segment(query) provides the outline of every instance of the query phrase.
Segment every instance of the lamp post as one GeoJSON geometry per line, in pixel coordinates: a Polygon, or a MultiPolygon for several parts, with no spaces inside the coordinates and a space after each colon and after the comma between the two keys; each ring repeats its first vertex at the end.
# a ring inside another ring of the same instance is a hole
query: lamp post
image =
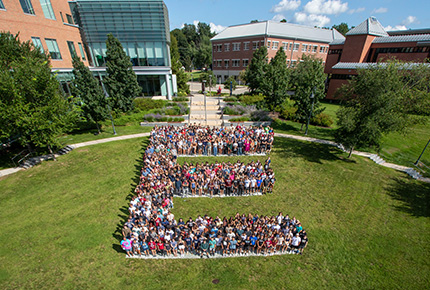
{"type": "Polygon", "coordinates": [[[211,93],[212,77],[212,75],[209,75],[209,92],[210,92],[209,96],[211,97],[212,96],[211,93]]]}
{"type": "Polygon", "coordinates": [[[313,111],[314,105],[315,96],[314,93],[314,88],[311,94],[310,98],[312,101],[312,103],[311,110],[310,110],[307,122],[305,134],[306,136],[308,133],[308,129],[310,122],[311,116],[313,111]]]}
{"type": "Polygon", "coordinates": [[[204,96],[204,104],[205,116],[205,120],[207,124],[207,119],[206,104],[206,87],[205,89],[206,80],[203,80],[202,84],[202,88],[204,96]]]}
{"type": "Polygon", "coordinates": [[[422,156],[430,143],[430,138],[429,140],[422,152],[417,160],[414,164],[416,166],[417,166],[422,156]]]}

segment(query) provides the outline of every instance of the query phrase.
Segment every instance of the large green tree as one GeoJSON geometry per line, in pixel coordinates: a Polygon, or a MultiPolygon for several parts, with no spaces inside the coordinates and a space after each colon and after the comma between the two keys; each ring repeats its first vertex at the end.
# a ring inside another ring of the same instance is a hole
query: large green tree
{"type": "Polygon", "coordinates": [[[295,102],[294,106],[297,108],[296,115],[295,114],[296,119],[302,123],[302,128],[309,118],[311,118],[320,113],[325,109],[321,107],[320,101],[325,97],[325,84],[326,76],[324,73],[324,68],[322,60],[313,56],[306,55],[303,55],[301,60],[293,71],[292,76],[292,81],[294,85],[295,94],[294,94],[293,98],[295,102]]]}
{"type": "Polygon", "coordinates": [[[251,93],[263,93],[264,91],[263,86],[264,88],[265,77],[268,61],[268,56],[267,49],[264,45],[254,52],[253,57],[248,67],[246,68],[244,76],[246,82],[249,87],[251,93]]]}
{"type": "Polygon", "coordinates": [[[106,54],[107,76],[105,76],[103,81],[109,94],[109,101],[113,110],[123,112],[127,112],[133,109],[133,99],[141,94],[141,88],[137,81],[137,77],[132,68],[132,64],[129,58],[124,51],[120,41],[111,34],[109,34],[106,43],[107,50],[106,54]]]}
{"type": "Polygon", "coordinates": [[[95,122],[99,135],[100,133],[100,129],[99,122],[105,120],[109,115],[109,107],[106,98],[98,80],[93,75],[87,66],[82,63],[79,58],[75,57],[73,59],[73,70],[74,78],[72,82],[71,89],[72,95],[80,100],[83,114],[86,119],[95,122]]]}
{"type": "Polygon", "coordinates": [[[373,146],[379,149],[383,135],[390,132],[402,130],[418,119],[408,113],[421,106],[428,106],[430,102],[430,91],[428,85],[430,81],[430,68],[424,64],[416,67],[406,63],[392,62],[376,64],[366,69],[359,69],[356,76],[338,91],[337,95],[343,99],[342,106],[337,113],[339,127],[336,131],[335,137],[337,142],[342,144],[350,152],[349,157],[355,147],[366,147],[373,146]]]}
{"type": "Polygon", "coordinates": [[[333,24],[332,29],[335,29],[343,35],[345,36],[348,31],[353,28],[355,27],[353,26],[350,28],[347,23],[343,22],[338,25],[334,25],[333,24]]]}
{"type": "Polygon", "coordinates": [[[73,121],[74,113],[68,102],[60,92],[59,83],[51,71],[49,55],[42,52],[39,48],[35,48],[30,42],[20,42],[18,35],[14,36],[8,33],[0,33],[0,137],[6,139],[17,138],[22,145],[32,144],[38,147],[47,147],[52,154],[52,148],[60,145],[58,138],[73,121]]]}
{"type": "Polygon", "coordinates": [[[263,85],[264,95],[266,96],[265,101],[268,108],[274,111],[277,106],[282,104],[288,96],[288,91],[290,87],[290,76],[289,71],[287,67],[286,60],[286,55],[282,47],[278,51],[274,57],[267,66],[267,71],[265,75],[265,80],[263,85]]]}
{"type": "Polygon", "coordinates": [[[171,46],[170,44],[171,61],[172,73],[176,75],[177,81],[178,91],[181,91],[187,93],[185,94],[189,94],[190,90],[188,83],[187,85],[188,77],[185,72],[181,62],[180,60],[180,56],[178,48],[178,43],[176,38],[172,32],[171,34],[171,46]]]}

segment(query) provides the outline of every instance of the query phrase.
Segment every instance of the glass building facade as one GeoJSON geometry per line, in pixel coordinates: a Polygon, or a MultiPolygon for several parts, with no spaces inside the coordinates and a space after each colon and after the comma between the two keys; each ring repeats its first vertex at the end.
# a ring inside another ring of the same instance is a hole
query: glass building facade
{"type": "MultiPolygon", "coordinates": [[[[107,34],[112,33],[121,43],[125,52],[129,56],[145,95],[161,95],[171,98],[173,86],[170,64],[170,31],[167,7],[162,0],[77,0],[69,3],[74,17],[75,23],[79,25],[90,59],[90,64],[96,68],[105,67],[106,47],[107,34]]],[[[98,74],[104,75],[97,69],[98,74]]]]}

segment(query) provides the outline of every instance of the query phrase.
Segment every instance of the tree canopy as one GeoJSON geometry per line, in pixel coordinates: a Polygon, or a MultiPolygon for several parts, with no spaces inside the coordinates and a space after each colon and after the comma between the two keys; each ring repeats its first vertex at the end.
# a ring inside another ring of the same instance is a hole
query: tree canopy
{"type": "Polygon", "coordinates": [[[430,100],[430,91],[428,86],[430,79],[430,68],[425,63],[415,67],[410,64],[392,61],[387,63],[376,64],[367,69],[359,69],[356,76],[338,91],[338,95],[342,97],[343,101],[342,106],[337,113],[339,127],[336,131],[336,140],[350,150],[350,155],[355,147],[380,147],[382,137],[389,132],[402,130],[418,119],[409,113],[416,113],[417,107],[427,108],[423,112],[428,115],[430,100]]]}
{"type": "Polygon", "coordinates": [[[105,120],[109,114],[109,108],[106,97],[102,89],[98,80],[94,77],[89,68],[82,63],[79,58],[75,57],[73,59],[73,70],[74,78],[70,87],[73,96],[79,99],[84,117],[88,120],[95,122],[99,134],[100,130],[99,122],[105,120]]]}
{"type": "Polygon", "coordinates": [[[267,70],[268,58],[267,48],[264,45],[254,52],[253,57],[245,71],[244,78],[249,87],[251,93],[253,94],[264,93],[265,74],[267,70]]]}
{"type": "Polygon", "coordinates": [[[295,91],[293,98],[295,102],[294,106],[297,108],[296,115],[296,119],[303,124],[308,120],[309,116],[313,117],[325,110],[319,107],[321,107],[320,101],[325,97],[325,81],[326,77],[324,73],[324,68],[322,60],[313,56],[309,56],[304,54],[294,70],[293,69],[292,80],[294,85],[295,91]],[[313,92],[314,99],[310,98],[313,92]],[[313,104],[313,110],[312,111],[312,103],[313,104]]]}
{"type": "Polygon", "coordinates": [[[335,29],[343,35],[345,36],[348,31],[353,28],[354,28],[354,26],[350,27],[349,27],[347,23],[343,22],[338,25],[334,25],[333,24],[332,29],[335,29]]]}
{"type": "Polygon", "coordinates": [[[178,91],[181,92],[188,94],[190,91],[189,85],[187,84],[188,78],[183,68],[183,66],[180,60],[180,56],[178,46],[178,42],[176,38],[172,32],[171,34],[171,46],[170,44],[171,61],[172,73],[176,75],[177,81],[178,91]]]}
{"type": "Polygon", "coordinates": [[[59,83],[51,71],[49,56],[29,42],[20,42],[18,35],[14,36],[8,33],[0,33],[0,137],[6,139],[17,138],[22,145],[31,144],[40,147],[47,147],[52,154],[52,147],[60,145],[58,139],[59,135],[70,125],[75,115],[67,100],[60,93],[59,83]]]}
{"type": "Polygon", "coordinates": [[[117,111],[126,112],[130,111],[133,107],[133,99],[141,94],[141,88],[137,81],[137,77],[132,68],[132,64],[129,58],[124,51],[120,41],[111,34],[108,34],[106,45],[107,49],[106,54],[106,63],[107,67],[106,70],[107,76],[105,76],[103,81],[109,94],[109,101],[113,110],[117,111]]]}

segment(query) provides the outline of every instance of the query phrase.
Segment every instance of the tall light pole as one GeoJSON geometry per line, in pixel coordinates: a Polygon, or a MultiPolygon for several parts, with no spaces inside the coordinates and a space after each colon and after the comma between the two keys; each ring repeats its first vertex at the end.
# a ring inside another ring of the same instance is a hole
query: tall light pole
{"type": "Polygon", "coordinates": [[[209,89],[210,93],[209,96],[211,97],[212,96],[211,93],[212,77],[212,75],[209,75],[209,89]]]}
{"type": "Polygon", "coordinates": [[[311,110],[310,110],[307,122],[305,134],[306,136],[308,133],[308,129],[310,122],[311,116],[313,111],[314,105],[315,96],[314,93],[314,88],[311,94],[310,98],[312,101],[312,103],[311,110]]]}

